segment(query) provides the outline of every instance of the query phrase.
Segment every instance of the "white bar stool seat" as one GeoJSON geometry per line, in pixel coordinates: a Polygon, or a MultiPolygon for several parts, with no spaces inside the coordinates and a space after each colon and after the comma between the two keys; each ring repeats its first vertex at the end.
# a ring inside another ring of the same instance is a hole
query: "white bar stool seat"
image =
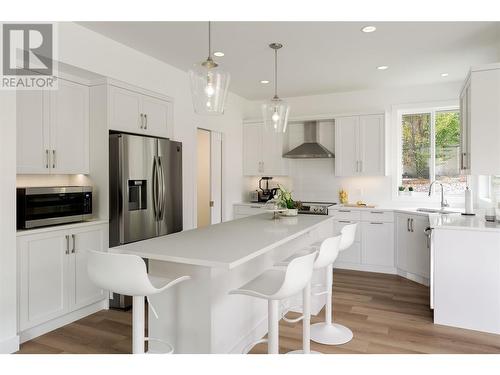
{"type": "MultiPolygon", "coordinates": [[[[313,324],[311,327],[311,340],[322,344],[331,345],[339,345],[344,344],[352,340],[353,334],[350,329],[340,324],[333,322],[333,262],[326,268],[326,291],[327,299],[325,309],[325,322],[313,324]]],[[[344,226],[341,231],[341,239],[339,247],[339,251],[344,251],[352,245],[355,239],[357,223],[344,226]]]]}
{"type": "MultiPolygon", "coordinates": [[[[145,337],[145,298],[154,295],[164,291],[183,281],[190,279],[190,276],[183,276],[173,279],[169,279],[148,275],[145,263],[139,256],[134,255],[109,253],[105,252],[89,251],[89,255],[87,268],[90,279],[98,286],[109,291],[133,297],[133,313],[132,352],[135,354],[144,354],[144,341],[157,342],[168,349],[163,354],[171,354],[174,350],[173,346],[163,340],[145,337]]],[[[150,302],[151,309],[156,318],[159,318],[152,304],[150,302]]],[[[148,353],[154,353],[152,350],[148,353]]]]}
{"type": "MultiPolygon", "coordinates": [[[[341,242],[341,235],[339,235],[332,237],[326,239],[320,243],[319,247],[311,245],[318,250],[317,257],[313,265],[313,269],[321,269],[326,267],[328,273],[328,267],[331,267],[338,255],[341,242]]],[[[303,346],[302,350],[296,350],[289,353],[292,354],[319,354],[319,352],[311,351],[310,348],[311,333],[310,316],[311,292],[311,285],[307,290],[307,295],[304,291],[302,307],[303,313],[301,317],[292,320],[282,317],[287,321],[293,323],[302,320],[303,322],[303,346]]],[[[301,254],[307,251],[311,252],[311,249],[303,249],[282,262],[278,263],[277,266],[282,266],[287,264],[301,254]]],[[[327,293],[321,292],[313,294],[317,295],[322,295],[327,293]]]]}
{"type": "Polygon", "coordinates": [[[268,339],[263,339],[249,345],[246,349],[250,349],[257,343],[268,342],[268,354],[279,354],[279,301],[292,296],[308,287],[312,276],[313,264],[316,257],[316,250],[308,254],[298,257],[291,261],[287,266],[285,270],[273,269],[266,270],[260,275],[236,290],[229,291],[229,294],[236,294],[245,295],[268,300],[268,339]]]}

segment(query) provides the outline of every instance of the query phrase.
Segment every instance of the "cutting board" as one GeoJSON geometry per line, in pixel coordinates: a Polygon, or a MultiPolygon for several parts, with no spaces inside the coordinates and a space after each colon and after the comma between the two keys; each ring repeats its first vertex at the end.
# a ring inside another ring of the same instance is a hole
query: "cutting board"
{"type": "Polygon", "coordinates": [[[362,205],[352,204],[346,203],[348,204],[343,204],[343,207],[360,208],[374,208],[377,206],[373,205],[362,205]]]}

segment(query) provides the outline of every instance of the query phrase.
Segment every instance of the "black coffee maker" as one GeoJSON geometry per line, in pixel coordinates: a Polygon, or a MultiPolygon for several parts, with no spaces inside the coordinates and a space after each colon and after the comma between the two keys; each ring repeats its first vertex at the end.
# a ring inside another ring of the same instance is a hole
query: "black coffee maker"
{"type": "Polygon", "coordinates": [[[278,189],[276,188],[269,189],[269,180],[272,180],[272,177],[263,177],[259,180],[258,201],[261,202],[266,202],[274,197],[274,196],[277,192],[278,189]],[[262,187],[262,182],[265,181],[265,187],[262,187]]]}

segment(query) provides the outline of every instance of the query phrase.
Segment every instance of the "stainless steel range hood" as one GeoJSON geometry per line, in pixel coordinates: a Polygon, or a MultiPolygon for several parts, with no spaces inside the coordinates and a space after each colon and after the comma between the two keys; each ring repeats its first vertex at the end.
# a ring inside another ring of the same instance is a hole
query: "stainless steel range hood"
{"type": "Polygon", "coordinates": [[[309,121],[304,123],[304,143],[284,154],[283,157],[288,158],[334,158],[334,154],[329,150],[318,142],[318,131],[319,123],[316,121],[309,121]]]}

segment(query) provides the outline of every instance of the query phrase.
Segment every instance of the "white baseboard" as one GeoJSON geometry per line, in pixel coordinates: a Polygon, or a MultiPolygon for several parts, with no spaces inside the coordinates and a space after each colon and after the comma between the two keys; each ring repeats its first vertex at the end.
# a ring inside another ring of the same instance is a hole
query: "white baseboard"
{"type": "Polygon", "coordinates": [[[10,338],[0,341],[0,354],[8,354],[13,353],[19,350],[20,339],[18,335],[17,335],[10,338]]]}
{"type": "Polygon", "coordinates": [[[340,262],[336,262],[334,265],[334,269],[343,269],[360,271],[369,272],[383,273],[388,274],[397,274],[397,269],[394,267],[375,265],[358,264],[354,263],[340,262]]]}
{"type": "Polygon", "coordinates": [[[397,272],[398,275],[408,279],[415,282],[429,287],[430,283],[429,279],[412,273],[402,270],[398,269],[397,272]]]}
{"type": "Polygon", "coordinates": [[[20,344],[30,340],[56,329],[92,314],[104,309],[108,309],[108,301],[107,299],[85,307],[83,308],[47,322],[25,330],[19,333],[20,344]]]}

